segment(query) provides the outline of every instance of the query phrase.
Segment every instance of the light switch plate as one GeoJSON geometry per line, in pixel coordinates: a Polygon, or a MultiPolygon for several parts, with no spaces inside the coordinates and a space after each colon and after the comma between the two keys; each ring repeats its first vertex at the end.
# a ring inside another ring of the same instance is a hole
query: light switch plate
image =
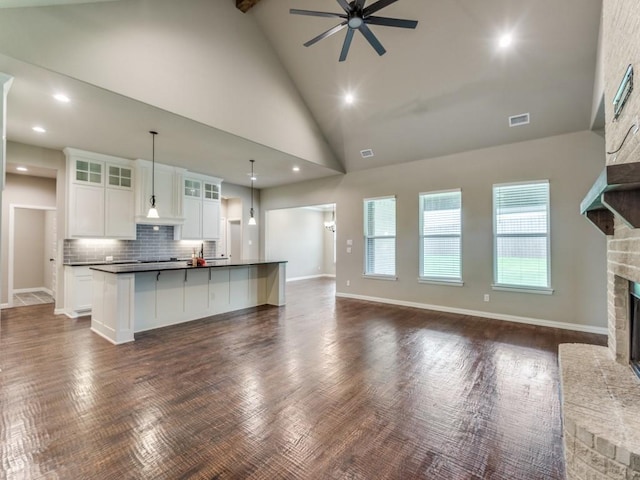
{"type": "Polygon", "coordinates": [[[352,239],[348,239],[346,242],[346,243],[348,246],[352,246],[353,242],[352,239]]]}

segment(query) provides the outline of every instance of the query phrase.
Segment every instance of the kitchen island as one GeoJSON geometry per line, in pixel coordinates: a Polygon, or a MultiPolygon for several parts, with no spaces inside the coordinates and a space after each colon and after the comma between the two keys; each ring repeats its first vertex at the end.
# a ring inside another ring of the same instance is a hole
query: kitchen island
{"type": "Polygon", "coordinates": [[[285,304],[286,261],[273,261],[261,260],[241,261],[222,260],[209,262],[206,266],[194,267],[183,261],[169,262],[92,265],[92,305],[91,330],[115,344],[119,344],[133,341],[135,333],[241,309],[266,304],[281,306],[285,304]]]}

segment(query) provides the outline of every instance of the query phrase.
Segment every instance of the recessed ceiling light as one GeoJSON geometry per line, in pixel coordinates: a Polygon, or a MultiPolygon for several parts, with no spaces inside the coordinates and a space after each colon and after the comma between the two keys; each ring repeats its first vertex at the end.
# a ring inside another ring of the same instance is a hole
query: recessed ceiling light
{"type": "Polygon", "coordinates": [[[257,181],[257,177],[254,175],[252,176],[250,176],[250,180],[253,181],[257,181]]]}
{"type": "Polygon", "coordinates": [[[498,44],[500,48],[504,49],[508,47],[512,44],[513,40],[513,37],[511,33],[507,33],[502,35],[499,39],[498,44]]]}
{"type": "Polygon", "coordinates": [[[70,98],[67,95],[60,93],[53,95],[54,99],[62,103],[66,103],[70,102],[70,98]]]}
{"type": "Polygon", "coordinates": [[[25,167],[23,166],[20,166],[16,167],[16,170],[22,172],[26,172],[29,170],[25,167]]]}
{"type": "Polygon", "coordinates": [[[46,131],[46,129],[41,126],[36,126],[32,127],[32,130],[39,133],[45,133],[46,131]]]}
{"type": "Polygon", "coordinates": [[[353,104],[355,99],[353,95],[354,94],[348,93],[345,96],[345,102],[348,104],[353,104]]]}
{"type": "Polygon", "coordinates": [[[297,166],[295,166],[291,169],[295,172],[299,172],[300,170],[301,169],[297,166]]]}

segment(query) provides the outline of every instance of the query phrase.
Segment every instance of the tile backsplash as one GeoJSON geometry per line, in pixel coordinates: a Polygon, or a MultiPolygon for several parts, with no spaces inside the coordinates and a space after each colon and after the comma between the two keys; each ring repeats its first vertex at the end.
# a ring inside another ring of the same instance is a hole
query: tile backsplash
{"type": "Polygon", "coordinates": [[[133,261],[141,260],[145,261],[160,260],[168,260],[173,257],[180,259],[190,258],[194,247],[199,252],[202,244],[204,244],[204,257],[209,258],[216,257],[216,241],[206,241],[174,240],[174,226],[159,226],[157,231],[152,225],[137,225],[137,240],[91,239],[64,239],[64,264],[95,262],[104,262],[107,256],[112,256],[114,262],[133,261]]]}

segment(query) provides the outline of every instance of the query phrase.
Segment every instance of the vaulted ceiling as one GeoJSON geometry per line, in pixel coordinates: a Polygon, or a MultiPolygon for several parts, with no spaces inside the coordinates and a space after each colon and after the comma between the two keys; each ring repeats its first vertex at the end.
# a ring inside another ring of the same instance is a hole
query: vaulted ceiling
{"type": "Polygon", "coordinates": [[[248,158],[255,158],[262,188],[382,165],[394,164],[591,128],[592,106],[601,0],[483,0],[398,0],[377,14],[419,21],[415,30],[375,26],[370,27],[388,52],[381,57],[356,33],[346,62],[337,62],[345,30],[306,48],[302,44],[338,23],[335,18],[289,15],[289,8],[342,12],[336,0],[219,0],[127,0],[95,2],[31,0],[27,9],[10,0],[0,0],[0,15],[0,71],[16,77],[9,98],[7,139],[54,148],[70,146],[131,158],[149,158],[148,129],[160,129],[157,160],[220,176],[233,183],[248,184],[248,158]],[[530,112],[531,124],[509,129],[508,116],[530,112]],[[51,100],[52,92],[64,89],[73,100],[64,107],[51,100]],[[499,49],[497,38],[509,31],[514,38],[510,49],[499,49]],[[34,123],[47,123],[48,133],[39,135],[30,130],[34,123]],[[359,151],[372,148],[374,156],[363,160],[359,151]],[[350,106],[343,99],[348,91],[355,97],[350,106]]]}

